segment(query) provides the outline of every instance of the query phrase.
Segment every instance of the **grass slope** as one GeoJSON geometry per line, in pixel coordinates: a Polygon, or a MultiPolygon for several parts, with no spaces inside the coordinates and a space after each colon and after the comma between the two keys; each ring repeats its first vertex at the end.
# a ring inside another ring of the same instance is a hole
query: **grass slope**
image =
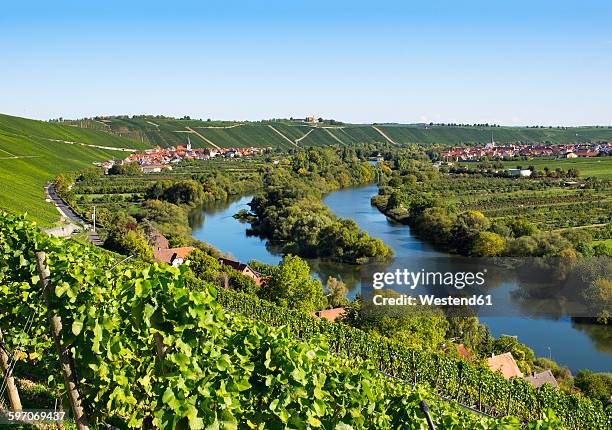
{"type": "Polygon", "coordinates": [[[5,135],[22,136],[45,139],[54,139],[79,142],[94,145],[123,148],[143,149],[151,146],[149,144],[128,139],[107,133],[102,133],[96,130],[81,128],[64,124],[52,123],[0,114],[0,132],[5,135]]]}
{"type": "MultiPolygon", "coordinates": [[[[190,127],[216,144],[222,147],[238,147],[251,146],[272,147],[288,149],[293,146],[285,139],[269,127],[270,125],[292,141],[300,140],[298,144],[302,146],[326,146],[339,144],[338,139],[345,144],[388,142],[388,141],[369,124],[348,124],[326,128],[290,121],[235,122],[221,121],[182,120],[149,116],[132,118],[124,117],[101,121],[72,121],[72,125],[79,125],[133,138],[164,147],[180,145],[184,145],[187,139],[186,134],[181,132],[190,127]]],[[[521,142],[528,143],[562,143],[612,140],[612,127],[584,127],[563,129],[551,128],[431,126],[419,125],[393,125],[388,124],[375,126],[397,143],[411,143],[453,145],[481,143],[489,142],[492,138],[500,144],[521,142]]],[[[209,147],[209,144],[191,133],[191,141],[194,146],[209,147]]]]}
{"type": "Polygon", "coordinates": [[[509,168],[514,168],[519,165],[524,168],[532,166],[541,171],[547,166],[551,171],[560,168],[566,170],[573,168],[578,170],[581,177],[591,177],[589,176],[612,179],[612,157],[595,157],[593,158],[561,159],[540,159],[520,160],[504,162],[503,165],[509,168]]]}
{"type": "Polygon", "coordinates": [[[77,170],[89,166],[96,161],[102,161],[112,158],[125,158],[126,152],[102,149],[53,141],[48,139],[56,139],[74,141],[101,146],[130,148],[147,145],[97,131],[1,115],[0,116],[0,207],[10,212],[28,212],[34,220],[45,226],[51,226],[59,220],[60,214],[51,203],[46,203],[43,189],[46,183],[62,172],[77,170]]]}

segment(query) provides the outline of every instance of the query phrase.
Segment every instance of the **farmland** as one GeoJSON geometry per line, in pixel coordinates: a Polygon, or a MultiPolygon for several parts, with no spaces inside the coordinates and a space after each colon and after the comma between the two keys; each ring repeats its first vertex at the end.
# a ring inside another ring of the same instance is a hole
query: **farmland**
{"type": "Polygon", "coordinates": [[[577,169],[582,177],[597,177],[601,178],[612,179],[612,157],[595,157],[591,158],[567,159],[536,159],[509,161],[502,162],[507,168],[513,168],[520,164],[524,168],[529,166],[533,166],[538,170],[542,171],[546,166],[551,170],[558,168],[565,170],[570,168],[577,169]]]}
{"type": "Polygon", "coordinates": [[[412,125],[386,124],[378,125],[366,124],[308,123],[286,120],[275,120],[254,122],[208,121],[148,116],[129,117],[128,116],[102,118],[97,120],[75,120],[66,122],[74,126],[99,130],[119,136],[127,137],[142,142],[163,147],[185,144],[187,132],[195,147],[211,147],[210,143],[198,136],[199,134],[220,147],[237,147],[254,146],[290,149],[299,146],[308,146],[353,145],[359,143],[387,143],[388,141],[377,129],[383,132],[389,139],[399,144],[450,145],[473,144],[489,142],[493,136],[497,143],[562,143],[612,140],[612,128],[605,127],[554,128],[499,127],[477,126],[451,126],[416,124],[412,125]],[[198,133],[189,132],[188,127],[198,133]]]}

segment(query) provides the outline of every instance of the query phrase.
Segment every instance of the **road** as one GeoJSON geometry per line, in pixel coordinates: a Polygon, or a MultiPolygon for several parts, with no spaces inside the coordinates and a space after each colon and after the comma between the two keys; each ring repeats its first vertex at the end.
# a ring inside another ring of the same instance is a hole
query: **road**
{"type": "MultiPolygon", "coordinates": [[[[103,243],[96,232],[93,231],[92,226],[88,221],[82,218],[77,214],[67,205],[63,201],[58,195],[55,189],[55,185],[51,182],[45,189],[48,198],[53,202],[60,213],[72,223],[84,225],[87,232],[88,239],[96,246],[102,246],[103,243]]],[[[53,230],[48,232],[52,234],[53,230]]],[[[65,231],[62,227],[61,231],[65,231]]]]}

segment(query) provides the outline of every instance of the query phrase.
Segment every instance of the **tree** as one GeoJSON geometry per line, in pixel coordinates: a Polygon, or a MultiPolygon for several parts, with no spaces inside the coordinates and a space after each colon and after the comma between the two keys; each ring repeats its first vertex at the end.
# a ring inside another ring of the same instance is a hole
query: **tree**
{"type": "Polygon", "coordinates": [[[583,297],[593,314],[601,324],[606,324],[612,320],[612,280],[600,278],[593,281],[591,285],[582,292],[583,297]]]}
{"type": "Polygon", "coordinates": [[[585,393],[589,397],[598,399],[605,404],[610,403],[612,399],[612,375],[603,373],[595,373],[589,370],[579,370],[574,380],[574,385],[585,393]]]}
{"type": "Polygon", "coordinates": [[[307,311],[312,311],[320,309],[323,303],[323,294],[321,282],[311,278],[308,264],[299,257],[288,254],[284,258],[264,288],[260,290],[263,298],[294,309],[301,309],[307,311]]]}
{"type": "Polygon", "coordinates": [[[345,284],[345,283],[338,279],[330,276],[327,280],[326,286],[328,293],[327,297],[328,305],[333,308],[346,306],[348,303],[347,295],[348,289],[345,284]]]}
{"type": "Polygon", "coordinates": [[[431,207],[424,210],[422,214],[416,221],[416,227],[419,233],[425,238],[431,240],[436,243],[443,244],[447,244],[451,239],[451,232],[455,219],[455,215],[449,212],[446,208],[440,207],[431,207]]]}
{"type": "Polygon", "coordinates": [[[538,230],[536,226],[524,217],[516,217],[505,222],[511,230],[514,237],[528,236],[536,234],[538,230]]]}
{"type": "Polygon", "coordinates": [[[195,249],[189,255],[188,260],[190,269],[198,279],[208,281],[217,284],[219,280],[221,268],[221,265],[218,259],[208,254],[201,250],[195,249]]]}
{"type": "MultiPolygon", "coordinates": [[[[399,340],[407,345],[415,347],[423,347],[427,349],[435,349],[443,342],[450,326],[442,310],[436,307],[420,306],[383,306],[375,305],[371,297],[367,297],[361,304],[361,316],[355,320],[361,329],[399,340]]],[[[390,289],[376,290],[376,294],[385,297],[399,297],[399,293],[390,289]]]]}
{"type": "Polygon", "coordinates": [[[456,248],[459,253],[466,255],[469,253],[473,246],[473,242],[479,233],[488,229],[490,225],[489,221],[482,212],[472,210],[460,214],[453,225],[451,233],[451,244],[456,248]]]}
{"type": "Polygon", "coordinates": [[[153,261],[153,252],[142,232],[136,229],[133,230],[120,227],[109,230],[109,234],[104,243],[106,248],[124,255],[135,255],[141,259],[147,261],[153,261]]]}
{"type": "Polygon", "coordinates": [[[166,188],[161,196],[162,199],[175,204],[181,204],[194,205],[202,202],[204,197],[204,191],[202,186],[199,182],[192,180],[183,180],[174,182],[171,186],[166,188]]]}
{"type": "Polygon", "coordinates": [[[128,163],[126,164],[114,164],[108,171],[108,175],[120,175],[135,176],[141,174],[141,170],[136,163],[128,163]]]}
{"type": "Polygon", "coordinates": [[[500,255],[504,251],[505,245],[505,241],[501,236],[495,233],[487,231],[477,233],[479,234],[475,238],[471,253],[476,256],[487,257],[500,255]]]}
{"type": "Polygon", "coordinates": [[[253,279],[245,275],[239,271],[234,269],[230,267],[224,267],[225,271],[228,277],[228,281],[231,288],[235,290],[254,295],[258,293],[259,288],[253,279]]]}

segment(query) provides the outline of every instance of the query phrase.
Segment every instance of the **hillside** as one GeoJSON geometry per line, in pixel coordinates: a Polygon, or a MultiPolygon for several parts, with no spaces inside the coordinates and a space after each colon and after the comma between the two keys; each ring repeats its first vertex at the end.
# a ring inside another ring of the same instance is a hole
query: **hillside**
{"type": "MultiPolygon", "coordinates": [[[[384,376],[377,371],[377,363],[335,356],[323,339],[299,341],[291,327],[274,328],[227,311],[216,301],[216,290],[211,283],[192,285],[185,266],[116,264],[117,258],[76,243],[46,236],[23,217],[8,216],[0,211],[0,239],[5,245],[1,250],[0,280],[7,287],[0,290],[0,329],[9,350],[26,350],[13,374],[18,378],[33,378],[48,385],[51,392],[62,378],[71,382],[69,389],[72,417],[95,427],[176,429],[181,428],[204,429],[271,428],[376,429],[425,428],[427,422],[421,410],[424,400],[430,406],[431,419],[437,428],[520,429],[522,424],[515,418],[490,419],[437,397],[426,387],[412,386],[384,376]],[[60,324],[53,333],[53,342],[48,335],[48,315],[55,315],[60,324]],[[30,317],[31,328],[18,323],[30,317]]],[[[559,428],[556,422],[545,420],[528,428],[559,428]]],[[[587,410],[605,419],[600,407],[587,410]]],[[[8,394],[14,399],[21,393],[12,387],[8,394]]]]}
{"type": "Polygon", "coordinates": [[[119,148],[139,149],[149,145],[99,131],[49,123],[4,115],[0,115],[0,198],[0,208],[16,213],[27,212],[36,220],[45,226],[50,226],[60,219],[59,213],[52,204],[45,201],[44,188],[45,184],[61,172],[78,170],[90,166],[93,162],[106,160],[110,158],[124,158],[128,153],[119,148]],[[102,148],[118,148],[117,150],[102,148]]]}
{"type": "Polygon", "coordinates": [[[143,149],[158,145],[164,147],[186,144],[188,136],[194,147],[244,147],[249,146],[270,147],[286,150],[312,146],[353,145],[360,143],[410,143],[456,145],[463,143],[480,143],[489,141],[492,133],[497,143],[518,142],[549,142],[560,143],[594,140],[612,140],[612,128],[537,129],[533,128],[428,126],[421,125],[311,124],[285,120],[257,122],[242,122],[187,120],[148,116],[66,121],[53,123],[22,118],[0,114],[0,188],[11,191],[0,194],[0,207],[15,212],[28,212],[45,227],[51,225],[59,219],[59,214],[51,204],[45,202],[43,188],[46,182],[62,172],[80,169],[110,158],[125,158],[127,151],[143,149]]]}
{"type": "Polygon", "coordinates": [[[461,126],[397,125],[343,124],[339,125],[319,124],[312,124],[286,120],[254,122],[209,121],[146,116],[139,117],[109,117],[104,119],[68,121],[64,122],[83,129],[104,131],[115,136],[121,136],[163,147],[180,145],[186,143],[188,134],[194,147],[238,147],[253,146],[289,149],[298,146],[325,146],[342,144],[349,145],[360,143],[408,143],[454,145],[481,143],[489,142],[492,136],[497,143],[532,142],[566,143],[605,140],[612,140],[612,127],[548,128],[461,126]]]}

